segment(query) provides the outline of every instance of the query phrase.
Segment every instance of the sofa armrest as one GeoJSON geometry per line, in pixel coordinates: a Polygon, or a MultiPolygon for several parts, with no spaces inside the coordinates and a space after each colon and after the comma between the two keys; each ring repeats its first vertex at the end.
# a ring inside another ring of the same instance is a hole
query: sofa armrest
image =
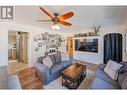
{"type": "Polygon", "coordinates": [[[127,62],[127,61],[118,62],[121,64],[125,64],[126,66],[127,62]]]}
{"type": "Polygon", "coordinates": [[[35,66],[36,70],[41,72],[41,73],[46,75],[44,76],[48,76],[49,74],[49,67],[41,63],[36,63],[35,66]]]}
{"type": "Polygon", "coordinates": [[[42,63],[44,56],[40,56],[42,57],[38,57],[37,62],[38,63],[42,63]]]}
{"type": "Polygon", "coordinates": [[[104,70],[104,69],[106,65],[107,64],[101,64],[103,63],[99,64],[99,68],[100,70],[104,70]]]}

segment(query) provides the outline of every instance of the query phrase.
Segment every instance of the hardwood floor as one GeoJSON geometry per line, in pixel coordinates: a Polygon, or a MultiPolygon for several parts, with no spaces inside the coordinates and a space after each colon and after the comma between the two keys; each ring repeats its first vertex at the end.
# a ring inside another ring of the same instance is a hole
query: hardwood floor
{"type": "Polygon", "coordinates": [[[35,68],[33,67],[29,68],[28,68],[18,72],[17,75],[19,78],[22,89],[43,89],[42,83],[40,79],[39,78],[35,76],[35,68]]]}
{"type": "Polygon", "coordinates": [[[8,62],[8,76],[11,76],[16,74],[20,71],[25,69],[29,67],[29,63],[18,62],[18,60],[12,60],[8,62]]]}

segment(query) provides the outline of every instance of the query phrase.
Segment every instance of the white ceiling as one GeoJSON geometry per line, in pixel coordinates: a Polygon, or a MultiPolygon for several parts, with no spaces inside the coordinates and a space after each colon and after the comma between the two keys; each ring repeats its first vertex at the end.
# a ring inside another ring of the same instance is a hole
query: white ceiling
{"type": "MultiPolygon", "coordinates": [[[[127,6],[43,6],[48,12],[52,14],[52,13],[56,12],[60,13],[60,15],[64,14],[71,11],[74,12],[74,16],[66,21],[67,21],[73,24],[72,25],[71,27],[67,27],[62,25],[60,25],[61,29],[59,31],[67,32],[70,31],[78,31],[78,30],[87,28],[87,29],[92,27],[95,26],[102,25],[100,26],[113,25],[124,24],[127,19],[127,6]]],[[[16,19],[16,23],[28,25],[32,26],[45,28],[47,29],[51,29],[52,23],[53,22],[38,22],[35,20],[42,19],[49,19],[49,17],[42,12],[38,7],[39,6],[16,6],[15,9],[16,19]]]]}

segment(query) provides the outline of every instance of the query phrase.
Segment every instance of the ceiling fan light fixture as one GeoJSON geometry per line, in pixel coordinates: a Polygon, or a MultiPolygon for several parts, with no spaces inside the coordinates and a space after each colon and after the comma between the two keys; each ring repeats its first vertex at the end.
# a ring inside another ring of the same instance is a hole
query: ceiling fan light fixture
{"type": "Polygon", "coordinates": [[[55,29],[55,25],[52,25],[52,29],[55,29]]]}
{"type": "Polygon", "coordinates": [[[53,24],[52,27],[52,29],[56,29],[59,30],[61,28],[57,25],[59,24],[53,24]]]}
{"type": "Polygon", "coordinates": [[[45,13],[49,18],[50,16],[50,20],[39,20],[37,21],[44,22],[52,22],[53,23],[52,28],[53,29],[57,29],[57,30],[61,28],[57,25],[60,24],[67,26],[71,26],[72,24],[68,22],[64,21],[65,20],[70,18],[75,14],[73,12],[69,12],[63,15],[59,16],[59,15],[60,14],[55,12],[53,15],[53,17],[47,10],[43,9],[45,8],[39,7],[41,11],[45,13]]]}
{"type": "Polygon", "coordinates": [[[57,23],[56,25],[56,29],[59,30],[60,28],[57,23]]]}

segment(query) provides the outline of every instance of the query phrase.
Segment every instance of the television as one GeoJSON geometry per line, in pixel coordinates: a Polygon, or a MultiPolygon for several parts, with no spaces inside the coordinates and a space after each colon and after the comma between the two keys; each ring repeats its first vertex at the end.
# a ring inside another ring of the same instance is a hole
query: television
{"type": "Polygon", "coordinates": [[[85,39],[75,39],[75,51],[80,51],[87,52],[91,52],[98,53],[98,39],[87,38],[85,39]]]}

